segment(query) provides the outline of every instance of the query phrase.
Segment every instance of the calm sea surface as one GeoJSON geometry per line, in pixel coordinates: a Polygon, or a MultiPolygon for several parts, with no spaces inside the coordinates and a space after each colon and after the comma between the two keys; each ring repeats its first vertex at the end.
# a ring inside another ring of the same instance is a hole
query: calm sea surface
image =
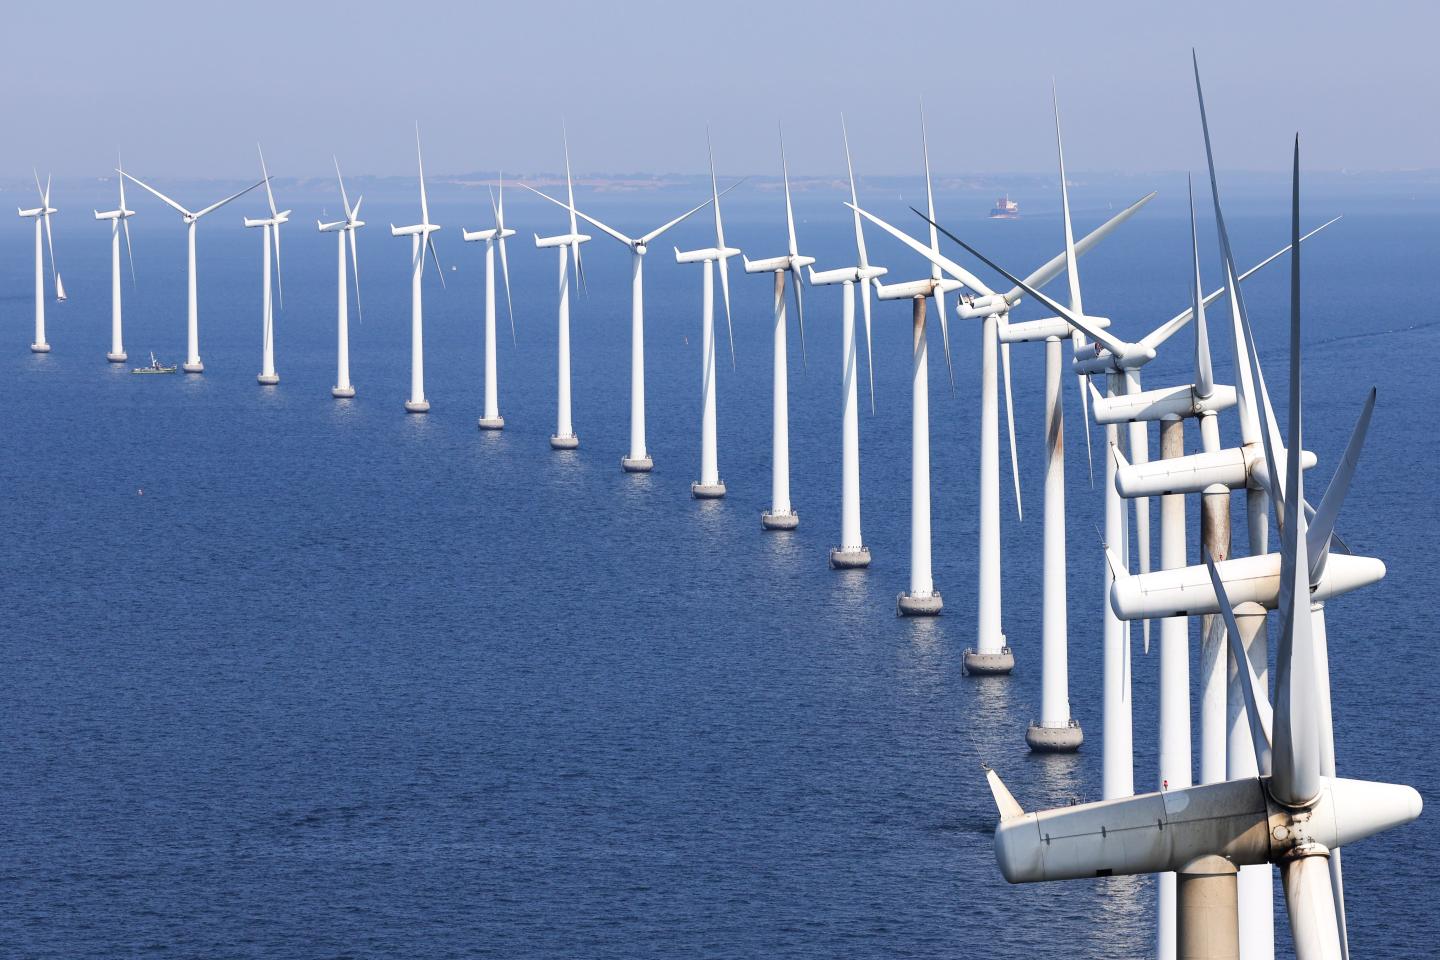
{"type": "MultiPolygon", "coordinates": [[[[131,377],[151,349],[171,363],[184,355],[184,233],[171,212],[135,196],[137,289],[126,285],[126,367],[108,366],[108,227],[60,199],[57,244],[70,301],[50,308],[51,355],[31,356],[30,232],[13,220],[0,239],[0,595],[0,957],[717,957],[1142,957],[1150,949],[1153,883],[1147,878],[1011,888],[997,873],[990,846],[995,815],[979,764],[995,765],[1027,808],[1099,798],[1101,494],[1089,486],[1074,384],[1067,383],[1072,703],[1088,739],[1077,757],[1031,757],[1022,734],[1038,711],[1043,363],[1039,346],[1013,352],[1025,522],[1004,484],[1004,625],[1019,666],[1008,680],[962,677],[961,652],[975,641],[978,325],[953,325],[956,396],[949,396],[936,324],[931,342],[935,578],[947,608],[938,621],[896,619],[893,602],[908,580],[909,306],[878,304],[874,332],[876,414],[862,416],[863,530],[876,560],[867,572],[833,573],[825,556],[839,535],[839,292],[806,291],[807,372],[792,328],[792,476],[799,531],[762,535],[757,518],[769,496],[770,280],[731,269],[736,367],[721,350],[719,440],[727,500],[697,504],[700,276],[659,243],[647,259],[649,439],[656,472],[627,476],[628,254],[602,235],[584,249],[589,293],[573,302],[576,453],[554,453],[555,258],[527,240],[562,229],[557,211],[513,198],[516,347],[500,310],[502,435],[481,434],[483,251],[455,229],[488,225],[479,205],[435,205],[446,288],[426,276],[427,417],[408,417],[408,242],[386,235],[415,211],[375,202],[360,240],[364,323],[352,323],[353,402],[334,401],[334,247],[302,208],[284,232],[284,309],[277,317],[278,388],[260,388],[259,234],[238,227],[250,197],[200,226],[201,377],[131,377]]],[[[1328,478],[1370,384],[1380,387],[1374,430],[1340,529],[1353,549],[1384,558],[1386,581],[1328,606],[1341,773],[1412,783],[1432,802],[1440,793],[1436,730],[1436,488],[1437,218],[1419,215],[1368,216],[1314,199],[1306,219],[1351,214],[1306,247],[1306,441],[1321,457],[1312,490],[1328,478]]],[[[1440,916],[1431,909],[1440,821],[1433,807],[1420,822],[1346,851],[1350,930],[1356,957],[1422,957],[1440,940],[1440,916]]],[[[1087,307],[1134,338],[1187,305],[1188,227],[1172,210],[1143,214],[1083,262],[1087,307]]],[[[1026,271],[1056,252],[1059,222],[1043,215],[1008,224],[952,215],[966,233],[1026,271]]],[[[1284,261],[1248,295],[1269,379],[1284,417],[1284,261]]],[[[799,197],[801,244],[827,268],[854,258],[837,197],[799,197]]],[[[757,257],[783,252],[779,197],[755,193],[730,206],[729,239],[757,257]]],[[[1136,787],[1154,786],[1157,654],[1143,655],[1136,634],[1136,787]]],[[[1287,218],[1234,210],[1232,232],[1247,264],[1285,242],[1287,218]]],[[[686,204],[597,200],[596,214],[639,233],[686,204]]],[[[1147,371],[1148,385],[1181,382],[1191,351],[1188,331],[1147,371]]],[[[873,254],[899,281],[926,275],[915,258],[872,235],[873,254]]],[[[682,248],[709,244],[704,222],[673,232],[682,248]]],[[[1231,382],[1231,350],[1217,323],[1217,376],[1231,382]]],[[[892,198],[876,208],[916,226],[892,198]]]]}

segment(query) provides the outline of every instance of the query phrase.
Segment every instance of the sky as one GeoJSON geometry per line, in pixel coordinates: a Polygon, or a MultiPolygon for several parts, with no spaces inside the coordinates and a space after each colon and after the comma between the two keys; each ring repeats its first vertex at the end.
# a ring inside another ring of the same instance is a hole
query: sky
{"type": "Polygon", "coordinates": [[[1418,2],[1102,2],[969,3],[913,0],[703,4],[680,0],[397,3],[257,0],[243,4],[109,1],[12,5],[3,16],[7,41],[0,63],[0,178],[28,175],[32,165],[61,177],[104,176],[121,150],[128,168],[156,178],[239,178],[254,174],[258,140],[276,176],[323,176],[337,154],[347,174],[400,175],[414,172],[414,124],[424,135],[427,173],[439,176],[500,168],[520,174],[560,170],[563,117],[577,174],[703,171],[707,123],[722,171],[778,174],[777,125],[783,123],[792,171],[843,172],[839,117],[845,113],[857,168],[875,175],[918,173],[920,102],[924,99],[933,165],[939,174],[1049,171],[1055,163],[1049,82],[1058,84],[1070,169],[1128,173],[1197,168],[1203,161],[1189,56],[1198,50],[1218,152],[1231,170],[1280,171],[1288,162],[1291,137],[1301,131],[1310,170],[1395,171],[1440,168],[1440,77],[1430,48],[1440,30],[1440,7],[1418,2]]]}

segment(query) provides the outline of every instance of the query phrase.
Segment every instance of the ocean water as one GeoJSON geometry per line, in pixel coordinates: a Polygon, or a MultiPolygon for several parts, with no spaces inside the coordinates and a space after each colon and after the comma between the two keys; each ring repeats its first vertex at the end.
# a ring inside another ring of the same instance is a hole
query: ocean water
{"type": "MultiPolygon", "coordinates": [[[[1008,680],[963,677],[960,653],[975,640],[978,326],[952,324],[955,392],[951,396],[932,314],[931,373],[935,577],[947,609],[936,621],[894,617],[908,562],[909,305],[877,304],[873,328],[875,412],[861,417],[863,530],[875,562],[866,572],[829,571],[825,551],[839,539],[839,291],[806,290],[805,362],[791,326],[792,497],[803,521],[795,534],[762,534],[757,520],[769,497],[770,279],[731,271],[735,366],[721,338],[719,461],[730,495],[717,503],[688,498],[698,468],[699,268],[677,265],[662,240],[647,258],[648,431],[656,472],[626,476],[629,280],[625,250],[602,235],[584,248],[588,292],[572,304],[576,453],[554,453],[555,258],[528,238],[562,229],[556,211],[512,199],[516,344],[500,306],[502,434],[481,434],[483,252],[454,229],[487,225],[479,204],[435,203],[446,286],[426,275],[427,417],[408,416],[408,244],[384,229],[415,218],[409,206],[374,204],[360,242],[364,323],[352,322],[353,401],[334,401],[334,247],[301,208],[284,232],[284,307],[277,319],[278,388],[260,388],[259,234],[239,229],[240,203],[200,224],[201,377],[130,377],[150,349],[171,363],[184,358],[184,234],[167,210],[135,198],[136,287],[125,282],[127,366],[108,366],[108,227],[64,210],[56,236],[70,302],[50,306],[51,355],[31,355],[30,232],[15,222],[0,237],[0,510],[5,614],[0,649],[0,952],[8,957],[1021,957],[1142,958],[1150,949],[1154,886],[1149,878],[1009,887],[990,852],[995,813],[979,765],[996,766],[1026,808],[1099,798],[1101,494],[1089,484],[1074,385],[1066,388],[1072,705],[1088,740],[1075,757],[1030,756],[1022,734],[1038,710],[1042,350],[1016,346],[1014,375],[1025,519],[1003,483],[1004,626],[1019,666],[1008,680]]],[[[1437,217],[1336,210],[1315,198],[1306,217],[1352,214],[1306,246],[1306,444],[1321,456],[1312,489],[1327,480],[1369,386],[1381,390],[1370,442],[1340,527],[1351,547],[1387,561],[1384,583],[1328,605],[1338,755],[1342,774],[1410,782],[1430,801],[1440,788],[1434,729],[1437,437],[1427,414],[1435,401],[1437,217]]],[[[1433,810],[1415,824],[1346,851],[1350,933],[1355,956],[1421,957],[1440,936],[1440,917],[1426,908],[1440,832],[1433,810]]],[[[1135,337],[1187,305],[1188,226],[1173,210],[1140,216],[1083,262],[1087,306],[1135,337]]],[[[1054,217],[995,223],[956,214],[946,218],[1023,270],[1059,246],[1054,217]]],[[[1249,287],[1267,373],[1284,417],[1285,261],[1249,287]]],[[[740,191],[727,209],[730,241],[759,257],[784,249],[778,196],[740,191]]],[[[854,256],[838,197],[801,197],[801,244],[827,268],[854,256]]],[[[1136,788],[1155,785],[1156,653],[1143,654],[1135,634],[1136,788]]],[[[1284,243],[1289,223],[1279,211],[1231,214],[1239,257],[1248,263],[1284,243]]],[[[638,233],[686,205],[601,196],[595,212],[638,233]]],[[[1151,386],[1181,381],[1190,361],[1188,331],[1146,373],[1151,386]]],[[[872,252],[899,280],[925,275],[915,258],[871,235],[872,252]]],[[[1231,351],[1216,322],[1217,376],[1230,383],[1231,351]]],[[[710,243],[703,221],[674,231],[681,247],[710,243]]]]}

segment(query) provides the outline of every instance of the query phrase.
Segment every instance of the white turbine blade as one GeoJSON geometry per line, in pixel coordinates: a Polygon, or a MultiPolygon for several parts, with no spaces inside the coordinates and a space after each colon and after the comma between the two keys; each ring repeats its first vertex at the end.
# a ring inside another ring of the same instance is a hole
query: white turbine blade
{"type": "Polygon", "coordinates": [[[420,200],[422,213],[421,222],[427,225],[431,224],[428,213],[428,203],[423,166],[423,154],[421,148],[420,134],[417,121],[416,126],[417,162],[419,177],[420,200]]]}
{"type": "Polygon", "coordinates": [[[351,220],[355,219],[355,215],[350,206],[342,175],[338,163],[338,157],[332,156],[332,160],[336,169],[337,179],[342,196],[342,202],[344,209],[346,219],[351,220]]]}
{"type": "MultiPolygon", "coordinates": [[[[127,210],[125,199],[125,178],[122,176],[118,178],[120,201],[119,207],[121,211],[127,210]]],[[[117,154],[117,170],[123,170],[123,165],[122,158],[117,154]]]]}
{"type": "MultiPolygon", "coordinates": [[[[636,241],[629,237],[578,210],[574,210],[573,215],[579,217],[628,247],[633,246],[636,241]]],[[[572,212],[570,205],[551,196],[527,184],[520,184],[525,188],[567,211],[572,212]]]]}
{"type": "Polygon", "coordinates": [[[1273,720],[1268,698],[1262,689],[1242,640],[1234,615],[1232,606],[1210,552],[1205,548],[1203,556],[1223,619],[1228,638],[1228,647],[1239,674],[1248,726],[1260,776],[1268,776],[1271,771],[1271,727],[1273,720]]]}
{"type": "MultiPolygon", "coordinates": [[[[1279,802],[1297,807],[1311,802],[1320,791],[1320,731],[1308,577],[1306,520],[1304,509],[1290,509],[1283,525],[1280,594],[1281,635],[1277,659],[1275,737],[1271,791],[1279,802]]],[[[1287,502],[1295,506],[1303,502],[1303,473],[1299,451],[1303,450],[1299,283],[1299,255],[1292,255],[1291,287],[1289,416],[1286,446],[1297,455],[1287,457],[1285,482],[1287,502]]],[[[1292,194],[1292,238],[1298,238],[1298,174],[1299,152],[1296,140],[1292,194]]],[[[1326,897],[1330,896],[1328,875],[1323,886],[1326,897]]]]}
{"type": "MultiPolygon", "coordinates": [[[[1075,254],[1077,258],[1087,253],[1117,227],[1136,213],[1158,194],[1151,192],[1124,209],[1075,243],[1075,254]]],[[[1043,287],[1065,270],[1067,259],[1066,251],[1062,251],[1028,276],[1024,282],[1039,289],[1043,287]]],[[[1017,285],[1005,294],[1005,298],[1013,304],[1024,292],[1017,285]]]]}
{"type": "Polygon", "coordinates": [[[273,231],[274,251],[275,277],[279,303],[279,308],[283,311],[284,307],[283,294],[283,280],[281,270],[280,224],[277,220],[270,229],[273,231]]]}
{"type": "MultiPolygon", "coordinates": [[[[62,301],[66,299],[54,255],[53,236],[47,196],[47,205],[43,208],[46,212],[42,216],[52,272],[56,289],[56,299],[62,301]]],[[[48,194],[48,180],[46,193],[48,194]]]]}
{"type": "Polygon", "coordinates": [[[1203,303],[1201,274],[1192,181],[1187,173],[1187,189],[1189,200],[1193,264],[1192,309],[1195,322],[1195,390],[1198,397],[1207,398],[1214,392],[1214,382],[1203,303]]]}
{"type": "Polygon", "coordinates": [[[938,266],[954,278],[983,296],[993,295],[993,291],[965,268],[954,261],[935,251],[871,213],[848,202],[846,205],[903,243],[931,263],[938,266]]]}
{"type": "Polygon", "coordinates": [[[780,135],[780,145],[782,157],[782,173],[786,210],[788,242],[788,251],[791,257],[798,257],[798,250],[792,201],[788,175],[788,164],[783,143],[783,129],[780,135]]]}
{"type": "MultiPolygon", "coordinates": [[[[1039,303],[1058,314],[1070,324],[1107,348],[1117,357],[1123,357],[1132,351],[1130,346],[1108,334],[1103,328],[1096,327],[1077,316],[991,260],[944,228],[934,224],[946,236],[1006,278],[1039,303]]],[[[912,211],[919,213],[913,206],[912,211]]]]}
{"type": "Polygon", "coordinates": [[[792,266],[789,271],[792,275],[794,292],[796,301],[797,316],[802,350],[802,371],[808,371],[808,358],[806,344],[803,305],[803,283],[801,271],[792,266]]]}
{"type": "MultiPolygon", "coordinates": [[[[641,237],[639,242],[647,245],[670,229],[711,204],[716,199],[712,198],[705,201],[641,237]]],[[[732,185],[719,195],[727,193],[739,185],[741,181],[732,185]]]]}
{"type": "Polygon", "coordinates": [[[1336,910],[1337,932],[1341,950],[1341,960],[1349,960],[1350,953],[1348,941],[1348,932],[1346,918],[1341,850],[1337,847],[1331,851],[1328,864],[1334,905],[1336,910]]]}
{"type": "Polygon", "coordinates": [[[47,175],[47,180],[46,185],[42,187],[38,178],[38,169],[32,167],[32,171],[37,189],[37,193],[41,208],[44,209],[49,207],[48,186],[49,188],[49,175],[47,175]]]}
{"type": "Polygon", "coordinates": [[[246,188],[193,214],[191,218],[197,220],[205,215],[218,209],[262,185],[265,181],[259,181],[246,188]]]}
{"type": "MultiPolygon", "coordinates": [[[[713,157],[713,150],[707,129],[707,148],[712,184],[712,199],[717,249],[723,251],[727,249],[724,236],[723,221],[720,204],[720,195],[713,157]]],[[[728,274],[728,257],[722,254],[718,259],[718,265],[724,303],[732,364],[732,371],[736,366],[728,274]]],[[[737,183],[725,191],[727,194],[737,183]]]]}
{"type": "MultiPolygon", "coordinates": [[[[496,231],[495,235],[498,242],[506,292],[510,326],[512,337],[512,345],[518,345],[514,326],[513,309],[508,274],[508,259],[506,254],[503,221],[503,215],[497,205],[494,191],[487,188],[492,208],[492,212],[496,225],[496,231]]],[[[503,171],[500,177],[503,191],[503,171]]],[[[503,204],[503,192],[501,203],[503,204]]]]}
{"type": "MultiPolygon", "coordinates": [[[[562,121],[562,135],[566,172],[568,205],[570,212],[570,231],[573,235],[578,232],[578,225],[576,221],[576,212],[574,202],[573,180],[568,149],[568,133],[562,121]]],[[[578,258],[578,244],[576,250],[578,258]]]]}
{"type": "Polygon", "coordinates": [[[1000,347],[1004,386],[1010,448],[1010,453],[1018,519],[1023,521],[1023,509],[1021,495],[1019,467],[1015,434],[1013,399],[1011,385],[1010,343],[1001,343],[1000,347]]]}
{"type": "Polygon", "coordinates": [[[272,219],[278,218],[278,212],[273,195],[267,168],[263,155],[263,151],[257,142],[257,151],[262,167],[262,177],[264,181],[266,189],[267,197],[272,219]]]}
{"type": "Polygon", "coordinates": [[[1376,390],[1372,388],[1334,475],[1312,517],[1308,518],[1307,547],[1309,582],[1315,584],[1323,573],[1339,511],[1350,486],[1365,441],[1376,400],[1376,390]]]}
{"type": "MultiPolygon", "coordinates": [[[[842,137],[844,145],[851,192],[852,215],[860,266],[863,270],[869,267],[868,257],[863,234],[862,221],[858,210],[859,206],[855,177],[848,142],[848,133],[842,113],[842,137]]],[[[868,318],[868,283],[867,285],[867,314],[868,318]]],[[[872,402],[873,400],[873,382],[872,384],[872,402]]]]}
{"type": "Polygon", "coordinates": [[[363,323],[363,310],[361,305],[360,288],[358,272],[358,260],[357,239],[355,230],[352,226],[348,231],[349,235],[349,244],[351,256],[353,280],[355,291],[357,315],[359,322],[363,323]]]}
{"type": "Polygon", "coordinates": [[[130,271],[132,275],[132,288],[137,287],[137,283],[133,258],[133,248],[131,244],[131,238],[128,223],[129,218],[122,216],[121,221],[127,254],[129,261],[130,271]]]}
{"type": "MultiPolygon", "coordinates": [[[[926,186],[927,208],[928,214],[926,219],[930,224],[930,249],[938,255],[939,249],[938,232],[936,224],[937,220],[933,196],[932,180],[928,152],[928,137],[922,99],[921,106],[922,146],[926,186]]],[[[932,278],[939,280],[939,266],[932,260],[932,278]]],[[[944,313],[943,307],[939,312],[943,317],[944,313]]],[[[952,393],[953,391],[953,375],[952,377],[952,393]]]]}
{"type": "MultiPolygon", "coordinates": [[[[443,289],[446,287],[444,276],[443,269],[438,258],[438,252],[434,243],[432,235],[427,234],[424,239],[425,245],[428,247],[443,289]]],[[[425,253],[422,250],[422,259],[425,253]]]]}
{"type": "Polygon", "coordinates": [[[190,211],[159,191],[144,182],[118,168],[116,172],[123,178],[129,179],[177,211],[183,216],[190,217],[190,211]]]}
{"type": "Polygon", "coordinates": [[[1068,184],[1064,159],[1057,91],[1052,79],[1052,99],[1055,121],[1062,202],[1066,266],[1071,310],[1083,315],[1083,308],[1068,195],[1068,184]]]}
{"type": "Polygon", "coordinates": [[[1279,864],[1297,960],[1342,960],[1344,953],[1339,938],[1339,923],[1325,856],[1301,856],[1279,864]]]}
{"type": "MultiPolygon", "coordinates": [[[[943,349],[947,370],[947,375],[952,398],[955,394],[955,381],[950,343],[948,332],[948,323],[944,310],[939,310],[943,349]]],[[[937,303],[941,299],[937,288],[936,293],[937,303]]]]}

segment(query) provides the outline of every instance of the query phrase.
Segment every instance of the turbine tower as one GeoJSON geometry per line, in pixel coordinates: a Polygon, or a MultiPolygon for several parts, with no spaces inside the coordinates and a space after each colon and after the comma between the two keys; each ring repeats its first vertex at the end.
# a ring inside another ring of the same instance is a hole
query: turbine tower
{"type": "Polygon", "coordinates": [[[118,178],[120,200],[118,209],[106,212],[94,211],[95,220],[110,220],[112,225],[111,254],[112,277],[111,346],[106,359],[112,363],[124,363],[128,358],[123,346],[120,240],[123,229],[126,250],[129,257],[133,284],[134,280],[133,251],[131,247],[128,220],[135,212],[127,208],[125,199],[124,176],[118,178]]]}
{"type": "Polygon", "coordinates": [[[463,239],[468,242],[485,241],[485,302],[484,325],[485,357],[485,392],[483,416],[476,421],[480,430],[500,430],[504,428],[504,420],[499,411],[496,331],[495,248],[499,248],[512,335],[512,346],[515,341],[513,310],[505,240],[517,233],[505,227],[503,208],[503,171],[499,178],[499,198],[497,206],[495,195],[491,195],[492,212],[496,225],[492,228],[476,231],[462,230],[463,239]]]}
{"type": "Polygon", "coordinates": [[[335,164],[344,210],[344,219],[328,223],[316,221],[319,232],[334,232],[337,236],[337,379],[331,393],[336,399],[346,399],[355,397],[355,389],[350,379],[349,362],[347,252],[347,241],[354,277],[357,317],[362,317],[358,275],[358,255],[356,245],[356,231],[365,224],[357,217],[364,196],[359,197],[354,207],[350,206],[337,159],[332,158],[335,164]]]}
{"type": "MultiPolygon", "coordinates": [[[[644,259],[649,244],[670,229],[713,202],[718,203],[719,194],[715,187],[712,161],[712,197],[644,235],[632,238],[577,210],[572,213],[627,247],[631,252],[632,267],[631,300],[631,369],[629,454],[620,460],[624,472],[650,472],[654,465],[646,445],[645,420],[644,321],[643,274],[644,259]]],[[[527,185],[528,189],[554,204],[568,210],[571,206],[527,185]]],[[[721,263],[722,285],[726,292],[727,322],[728,318],[728,272],[724,259],[721,263]]]]}
{"type": "Polygon", "coordinates": [[[569,309],[570,287],[568,261],[573,252],[578,277],[580,270],[580,244],[588,242],[591,238],[578,232],[577,215],[573,199],[573,183],[568,152],[568,135],[562,130],[564,143],[569,221],[569,233],[543,238],[535,235],[536,248],[557,248],[559,270],[558,285],[557,417],[556,432],[550,439],[552,449],[562,450],[576,449],[579,445],[579,439],[573,428],[571,412],[571,387],[569,309]]]}
{"type": "Polygon", "coordinates": [[[275,371],[274,354],[274,306],[272,294],[271,269],[272,237],[274,258],[275,284],[280,292],[281,305],[283,309],[283,285],[280,272],[280,225],[288,221],[290,211],[277,211],[262,151],[257,143],[262,169],[262,181],[265,185],[270,212],[269,218],[244,218],[244,227],[262,229],[263,242],[262,247],[262,371],[257,377],[258,384],[269,386],[278,384],[279,378],[275,371]]]}
{"type": "Polygon", "coordinates": [[[675,247],[676,263],[703,263],[702,304],[702,398],[700,478],[690,486],[694,499],[717,499],[726,496],[726,487],[718,472],[716,380],[717,372],[713,301],[713,280],[714,264],[719,262],[733,364],[733,328],[731,330],[727,260],[741,253],[738,249],[726,246],[713,161],[713,150],[710,154],[712,188],[716,241],[713,247],[684,252],[675,247]]]}
{"type": "Polygon", "coordinates": [[[813,264],[815,258],[799,254],[798,250],[782,130],[780,138],[788,243],[788,254],[755,262],[741,256],[747,273],[774,273],[772,379],[772,476],[770,509],[761,513],[761,525],[763,530],[795,530],[800,520],[790,501],[788,423],[788,369],[785,289],[787,275],[793,282],[803,359],[804,351],[803,295],[802,269],[813,264]]]}
{"type": "Polygon", "coordinates": [[[421,222],[415,225],[399,228],[391,225],[392,237],[410,236],[412,244],[412,273],[411,296],[412,313],[411,360],[411,394],[405,406],[406,413],[428,413],[430,405],[424,394],[423,319],[422,291],[427,249],[433,260],[443,289],[444,279],[432,235],[441,228],[430,222],[418,123],[416,127],[417,157],[421,214],[421,222]]]}
{"type": "Polygon", "coordinates": [[[35,174],[35,181],[40,201],[40,207],[29,209],[18,209],[18,216],[35,220],[35,270],[34,274],[35,338],[30,347],[33,353],[49,353],[52,346],[46,341],[45,316],[44,250],[47,245],[54,279],[56,302],[63,302],[67,299],[54,257],[53,236],[50,219],[58,210],[50,205],[50,189],[51,181],[48,175],[44,188],[39,185],[38,170],[35,174]],[[44,235],[42,245],[42,228],[44,235]]]}
{"type": "Polygon", "coordinates": [[[240,197],[266,182],[261,180],[240,191],[197,211],[191,211],[138,178],[117,168],[117,173],[140,186],[180,214],[187,229],[187,260],[188,274],[187,297],[187,357],[181,369],[188,374],[198,374],[203,372],[204,366],[199,353],[196,254],[196,227],[201,218],[240,197]]]}

